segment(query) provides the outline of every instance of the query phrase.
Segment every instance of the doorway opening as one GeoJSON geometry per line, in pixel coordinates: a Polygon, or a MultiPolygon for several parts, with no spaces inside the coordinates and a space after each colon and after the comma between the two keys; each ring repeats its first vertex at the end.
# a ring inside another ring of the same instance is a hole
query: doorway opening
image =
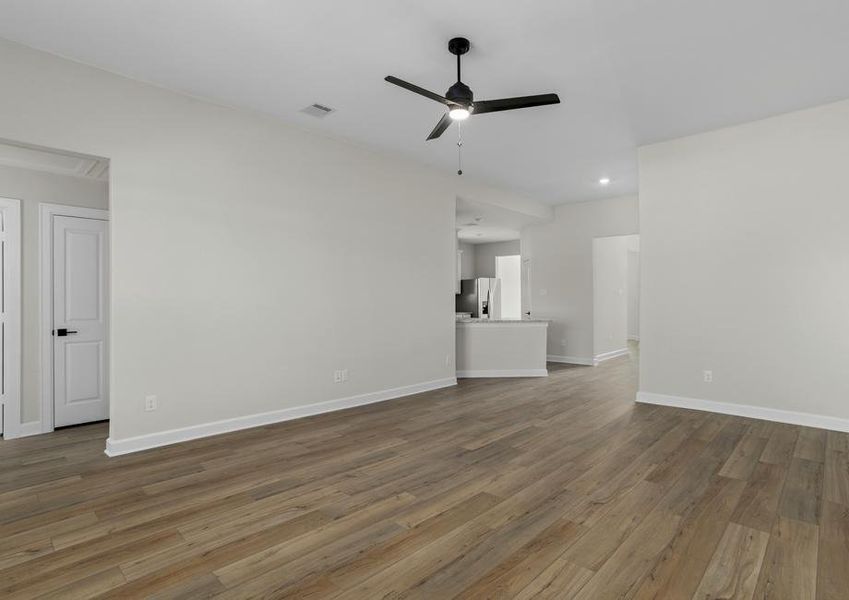
{"type": "Polygon", "coordinates": [[[593,243],[593,326],[594,362],[597,363],[638,351],[639,331],[639,301],[640,287],[639,234],[594,238],[593,243]]]}
{"type": "Polygon", "coordinates": [[[0,340],[2,344],[0,387],[3,397],[3,436],[8,439],[49,432],[57,427],[109,419],[109,159],[0,139],[0,195],[19,208],[18,249],[15,255],[14,211],[0,202],[0,244],[5,267],[0,298],[0,340]],[[13,299],[20,302],[16,337],[13,299]],[[6,279],[18,267],[17,292],[12,291],[16,282],[6,279]]]}

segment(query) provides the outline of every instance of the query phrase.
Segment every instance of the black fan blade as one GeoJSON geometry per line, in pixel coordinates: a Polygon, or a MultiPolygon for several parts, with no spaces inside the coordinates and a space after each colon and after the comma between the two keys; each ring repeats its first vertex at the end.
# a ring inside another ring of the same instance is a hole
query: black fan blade
{"type": "Polygon", "coordinates": [[[451,124],[452,120],[447,112],[442,116],[442,117],[430,134],[427,138],[428,141],[440,137],[446,130],[449,126],[451,124]]]}
{"type": "Polygon", "coordinates": [[[384,78],[386,81],[418,94],[446,105],[450,106],[454,104],[444,97],[425,89],[390,75],[384,78]]]}
{"type": "Polygon", "coordinates": [[[491,100],[487,100],[476,102],[474,104],[473,114],[479,114],[524,108],[561,103],[557,94],[550,93],[538,95],[491,100]]]}

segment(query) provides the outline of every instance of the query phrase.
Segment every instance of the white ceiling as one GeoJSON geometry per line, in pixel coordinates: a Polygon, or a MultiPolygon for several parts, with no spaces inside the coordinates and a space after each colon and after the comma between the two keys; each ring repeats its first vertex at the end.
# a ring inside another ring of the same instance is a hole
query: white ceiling
{"type": "Polygon", "coordinates": [[[107,159],[67,152],[63,152],[0,142],[0,165],[47,172],[55,174],[94,179],[101,181],[108,181],[109,160],[107,159]]]}
{"type": "Polygon", "coordinates": [[[456,212],[456,225],[458,237],[463,242],[475,244],[516,240],[520,239],[520,234],[523,227],[531,224],[545,222],[547,219],[504,208],[490,204],[458,198],[456,212]]]}
{"type": "Polygon", "coordinates": [[[849,97],[849,2],[845,0],[537,0],[533,2],[494,2],[490,0],[393,0],[298,2],[279,0],[0,0],[0,36],[166,87],[271,114],[301,126],[408,156],[451,173],[456,169],[456,132],[450,129],[438,142],[424,142],[442,112],[439,105],[382,81],[389,73],[443,94],[453,81],[454,64],[445,47],[450,36],[465,35],[474,45],[464,61],[464,79],[479,99],[549,92],[559,92],[563,105],[475,116],[464,127],[464,171],[477,178],[514,189],[555,204],[636,192],[636,146],[849,97]],[[321,120],[298,111],[316,101],[337,111],[321,120]],[[596,183],[600,176],[612,177],[612,185],[602,188],[596,183]]]}

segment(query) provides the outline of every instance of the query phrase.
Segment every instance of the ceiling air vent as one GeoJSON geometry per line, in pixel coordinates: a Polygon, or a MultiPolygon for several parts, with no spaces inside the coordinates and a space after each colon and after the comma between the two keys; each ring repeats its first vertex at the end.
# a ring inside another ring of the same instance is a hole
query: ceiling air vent
{"type": "Polygon", "coordinates": [[[334,109],[324,105],[315,103],[299,111],[317,118],[323,118],[332,112],[334,112],[334,109]]]}

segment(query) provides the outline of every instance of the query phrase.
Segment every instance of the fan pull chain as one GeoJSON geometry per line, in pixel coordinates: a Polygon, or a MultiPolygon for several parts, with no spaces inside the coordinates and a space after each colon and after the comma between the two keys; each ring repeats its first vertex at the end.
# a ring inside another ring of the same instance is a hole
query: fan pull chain
{"type": "Polygon", "coordinates": [[[459,122],[457,123],[458,135],[458,140],[457,144],[458,148],[458,170],[457,172],[458,176],[463,174],[462,167],[462,140],[461,123],[459,122]]]}

